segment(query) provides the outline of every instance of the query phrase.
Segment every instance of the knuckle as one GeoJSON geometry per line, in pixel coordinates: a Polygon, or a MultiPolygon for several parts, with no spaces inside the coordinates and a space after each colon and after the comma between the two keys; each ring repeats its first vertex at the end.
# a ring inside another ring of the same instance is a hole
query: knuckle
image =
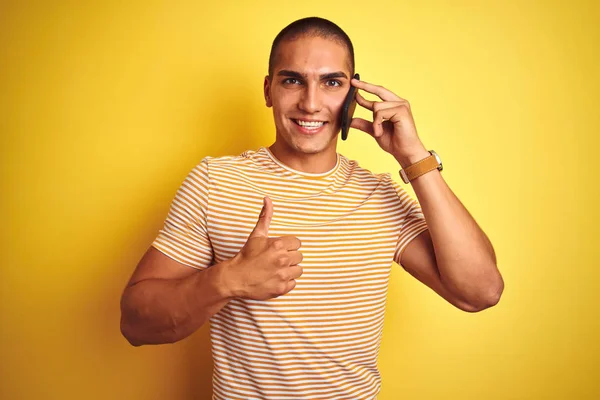
{"type": "Polygon", "coordinates": [[[275,275],[279,281],[285,281],[287,277],[286,278],[286,274],[284,270],[285,269],[280,269],[275,272],[275,275]]]}
{"type": "Polygon", "coordinates": [[[287,291],[287,283],[285,282],[281,282],[283,283],[279,283],[276,288],[276,293],[279,295],[285,294],[287,291]]]}
{"type": "Polygon", "coordinates": [[[286,255],[282,255],[277,258],[276,263],[278,266],[283,267],[287,266],[289,263],[289,259],[286,255]]]}
{"type": "Polygon", "coordinates": [[[283,249],[284,245],[282,241],[279,239],[277,239],[273,241],[271,245],[274,249],[279,250],[283,249]]]}

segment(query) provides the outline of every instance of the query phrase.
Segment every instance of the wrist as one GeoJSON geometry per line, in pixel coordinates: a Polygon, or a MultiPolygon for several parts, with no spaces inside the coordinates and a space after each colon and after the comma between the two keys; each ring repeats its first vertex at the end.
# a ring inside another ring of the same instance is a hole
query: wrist
{"type": "Polygon", "coordinates": [[[215,274],[215,284],[220,297],[230,300],[239,296],[239,289],[232,268],[236,258],[234,258],[224,261],[210,268],[215,274]]]}
{"type": "Polygon", "coordinates": [[[403,169],[413,164],[426,158],[431,155],[428,150],[427,151],[424,147],[420,149],[405,155],[401,155],[395,156],[396,159],[403,169]]]}

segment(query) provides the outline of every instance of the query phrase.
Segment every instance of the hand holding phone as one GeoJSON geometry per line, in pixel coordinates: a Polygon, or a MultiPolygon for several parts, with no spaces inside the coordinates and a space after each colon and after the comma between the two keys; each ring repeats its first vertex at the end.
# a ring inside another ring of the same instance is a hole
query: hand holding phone
{"type": "MultiPolygon", "coordinates": [[[[342,140],[346,140],[347,138],[354,111],[356,107],[356,96],[357,88],[351,85],[350,89],[345,99],[342,107],[341,124],[341,134],[342,140]]],[[[356,73],[353,78],[360,80],[359,73],[356,73]]]]}

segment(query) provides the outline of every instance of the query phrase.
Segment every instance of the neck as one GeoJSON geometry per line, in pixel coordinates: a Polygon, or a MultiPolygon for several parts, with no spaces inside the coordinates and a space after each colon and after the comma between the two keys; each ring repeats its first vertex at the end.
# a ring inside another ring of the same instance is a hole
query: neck
{"type": "Polygon", "coordinates": [[[337,155],[335,147],[316,153],[301,153],[280,145],[276,142],[268,147],[271,152],[280,162],[293,169],[301,172],[310,173],[324,173],[329,171],[335,167],[337,160],[337,155]]]}

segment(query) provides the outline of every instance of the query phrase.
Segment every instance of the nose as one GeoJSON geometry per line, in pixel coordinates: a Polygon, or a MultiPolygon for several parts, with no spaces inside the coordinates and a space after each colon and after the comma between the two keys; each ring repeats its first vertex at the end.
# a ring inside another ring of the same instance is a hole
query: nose
{"type": "Polygon", "coordinates": [[[313,114],[319,112],[322,107],[322,102],[321,95],[318,84],[312,83],[306,85],[305,89],[303,90],[302,95],[298,104],[298,108],[303,111],[307,113],[313,114]]]}

